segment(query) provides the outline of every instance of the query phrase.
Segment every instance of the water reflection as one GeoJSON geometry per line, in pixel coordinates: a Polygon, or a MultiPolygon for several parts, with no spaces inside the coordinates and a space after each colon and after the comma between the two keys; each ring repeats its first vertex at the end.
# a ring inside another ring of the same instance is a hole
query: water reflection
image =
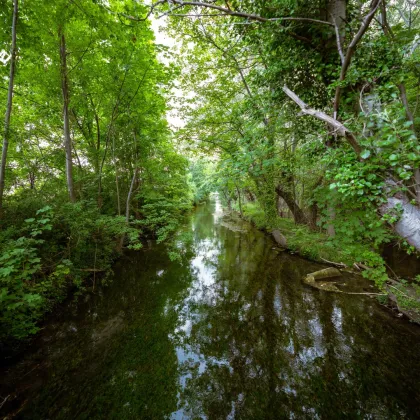
{"type": "Polygon", "coordinates": [[[249,419],[276,418],[420,418],[420,340],[418,329],[396,319],[369,298],[323,292],[302,284],[301,278],[319,266],[285,253],[277,254],[268,238],[233,216],[224,215],[219,203],[214,201],[196,210],[185,229],[192,232],[192,243],[181,262],[171,262],[162,247],[131,254],[117,264],[113,283],[82,305],[70,306],[57,322],[48,324],[31,354],[0,376],[1,396],[11,395],[3,408],[3,413],[26,419],[112,419],[207,418],[212,419],[241,418],[249,419]]]}
{"type": "Polygon", "coordinates": [[[418,418],[420,403],[419,395],[420,371],[419,337],[416,332],[398,325],[369,298],[319,292],[302,285],[300,278],[317,267],[284,253],[280,256],[273,252],[271,243],[258,232],[237,233],[239,229],[225,227],[236,222],[222,223],[219,215],[211,234],[196,235],[197,254],[191,264],[197,275],[184,307],[189,328],[181,346],[186,352],[178,352],[178,359],[183,368],[181,406],[172,418],[357,418],[396,418],[407,417],[418,418]]]}

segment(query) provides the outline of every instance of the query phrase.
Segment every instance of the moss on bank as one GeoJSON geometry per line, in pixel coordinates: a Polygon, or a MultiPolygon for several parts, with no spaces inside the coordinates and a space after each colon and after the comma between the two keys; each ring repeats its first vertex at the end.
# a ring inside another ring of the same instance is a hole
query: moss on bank
{"type": "Polygon", "coordinates": [[[360,258],[361,254],[372,252],[368,246],[360,244],[355,245],[347,244],[344,246],[338,246],[337,240],[329,238],[326,234],[310,230],[308,226],[304,225],[296,225],[292,219],[278,217],[274,220],[267,222],[265,218],[263,210],[253,203],[248,203],[243,206],[243,217],[259,229],[271,233],[272,230],[279,229],[286,238],[289,250],[298,253],[304,257],[317,262],[326,262],[322,260],[332,261],[345,264],[351,267],[355,262],[362,263],[366,262],[360,258]]]}

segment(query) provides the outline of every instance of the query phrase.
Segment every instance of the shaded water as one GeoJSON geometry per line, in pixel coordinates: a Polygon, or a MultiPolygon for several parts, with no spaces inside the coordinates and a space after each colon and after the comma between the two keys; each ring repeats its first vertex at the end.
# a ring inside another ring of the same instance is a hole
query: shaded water
{"type": "MultiPolygon", "coordinates": [[[[185,230],[192,232],[192,241],[182,262],[171,262],[162,246],[127,255],[116,264],[113,283],[78,305],[71,304],[55,322],[49,323],[24,359],[1,373],[1,397],[6,399],[0,415],[29,419],[126,419],[197,418],[221,419],[232,418],[254,419],[275,418],[373,418],[377,419],[420,418],[420,329],[395,317],[369,297],[329,293],[313,289],[301,283],[302,276],[321,267],[298,257],[276,251],[270,239],[243,222],[224,216],[218,204],[213,201],[197,209],[185,230]]],[[[356,291],[370,286],[350,276],[347,280],[356,291]]]]}

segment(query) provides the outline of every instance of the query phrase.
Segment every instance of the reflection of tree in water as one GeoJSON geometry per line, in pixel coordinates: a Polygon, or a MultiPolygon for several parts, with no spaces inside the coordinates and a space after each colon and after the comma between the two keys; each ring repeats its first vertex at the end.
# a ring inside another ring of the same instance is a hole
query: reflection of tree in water
{"type": "MultiPolygon", "coordinates": [[[[396,373],[394,366],[401,354],[391,354],[391,358],[372,357],[389,341],[398,339],[375,334],[376,323],[372,322],[373,306],[371,300],[315,291],[302,285],[299,279],[311,269],[311,264],[285,254],[275,259],[270,244],[256,235],[236,235],[220,232],[219,236],[224,244],[218,260],[216,283],[205,294],[207,298],[194,303],[195,320],[186,343],[202,358],[202,363],[189,365],[190,377],[187,381],[182,397],[185,410],[192,417],[206,415],[209,419],[242,418],[353,418],[369,415],[373,418],[383,418],[410,412],[410,406],[418,407],[418,396],[415,395],[420,379],[412,379],[411,390],[405,396],[392,390],[393,378],[413,377],[413,372],[407,370],[411,363],[398,367],[403,370],[396,373]]],[[[398,345],[392,341],[391,346],[397,351],[398,345]]]]}
{"type": "Polygon", "coordinates": [[[214,223],[211,205],[200,207],[192,219],[192,244],[185,244],[182,261],[171,262],[159,246],[135,255],[130,263],[122,261],[116,269],[114,282],[106,290],[103,298],[97,295],[78,319],[67,320],[77,326],[78,332],[58,340],[55,335],[46,347],[49,354],[40,356],[39,369],[24,369],[26,383],[40,382],[32,391],[22,395],[29,400],[20,418],[43,419],[97,418],[140,419],[164,418],[183,412],[190,418],[206,416],[210,419],[240,418],[249,419],[282,418],[420,418],[420,363],[419,340],[404,323],[390,322],[389,316],[367,298],[322,292],[303,285],[300,279],[320,267],[285,253],[277,256],[266,237],[254,229],[245,233],[229,228],[229,224],[214,223]]]}
{"type": "Polygon", "coordinates": [[[34,400],[22,413],[22,418],[41,419],[49,418],[60,419],[78,418],[83,419],[113,419],[164,418],[176,411],[179,391],[178,362],[174,344],[169,336],[179,325],[178,304],[184,300],[187,289],[193,280],[187,262],[176,264],[169,262],[165,252],[152,252],[138,255],[139,260],[130,264],[122,263],[116,271],[116,281],[107,289],[108,299],[99,299],[92,305],[91,312],[96,312],[98,321],[79,326],[78,341],[71,340],[67,343],[60,343],[63,347],[55,350],[61,354],[49,362],[51,370],[54,374],[42,388],[34,400]],[[117,331],[111,331],[109,325],[117,325],[117,331]],[[124,278],[124,282],[118,283],[118,277],[124,278]],[[103,337],[104,331],[113,333],[103,337]]]}

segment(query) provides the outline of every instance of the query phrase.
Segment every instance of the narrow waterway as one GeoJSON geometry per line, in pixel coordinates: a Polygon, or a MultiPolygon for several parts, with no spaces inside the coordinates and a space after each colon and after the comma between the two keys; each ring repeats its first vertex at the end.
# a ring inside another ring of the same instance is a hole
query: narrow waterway
{"type": "MultiPolygon", "coordinates": [[[[195,210],[185,229],[183,255],[181,261],[171,262],[163,246],[155,245],[136,253],[129,253],[116,264],[113,278],[109,285],[68,305],[54,321],[47,324],[24,358],[1,372],[1,400],[0,418],[47,419],[150,419],[173,418],[245,419],[286,418],[330,419],[357,418],[381,419],[420,418],[420,328],[398,318],[369,297],[331,293],[310,288],[302,283],[302,277],[320,267],[301,258],[277,251],[268,237],[231,215],[224,215],[219,204],[215,199],[195,210]]],[[[371,287],[363,281],[349,276],[346,280],[355,289],[361,291],[371,287]]]]}

